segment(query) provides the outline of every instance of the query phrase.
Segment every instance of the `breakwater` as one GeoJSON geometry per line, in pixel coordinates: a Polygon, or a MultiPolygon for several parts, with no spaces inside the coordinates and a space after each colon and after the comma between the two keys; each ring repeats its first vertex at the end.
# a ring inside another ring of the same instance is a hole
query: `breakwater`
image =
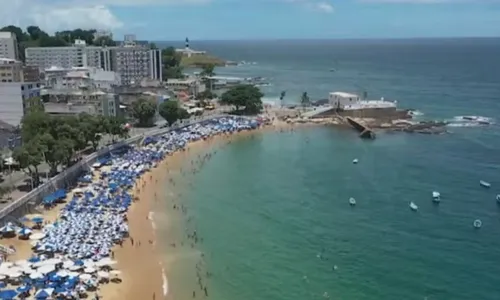
{"type": "Polygon", "coordinates": [[[46,196],[58,190],[67,188],[73,184],[76,180],[84,171],[89,170],[92,165],[101,157],[108,155],[113,151],[121,148],[125,146],[141,142],[147,136],[154,136],[161,135],[173,130],[188,126],[222,116],[220,115],[213,115],[205,117],[198,118],[167,128],[153,130],[143,134],[132,137],[128,139],[103,148],[87,156],[74,165],[66,169],[45,183],[34,189],[27,194],[15,200],[4,207],[0,211],[0,224],[3,224],[13,218],[18,218],[28,213],[36,212],[36,206],[41,203],[42,199],[46,196]]]}

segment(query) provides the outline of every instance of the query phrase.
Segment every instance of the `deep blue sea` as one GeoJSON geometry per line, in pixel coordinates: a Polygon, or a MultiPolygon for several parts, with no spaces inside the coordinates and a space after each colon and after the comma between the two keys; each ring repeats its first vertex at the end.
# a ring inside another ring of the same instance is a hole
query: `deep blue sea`
{"type": "MultiPolygon", "coordinates": [[[[494,198],[500,193],[500,127],[495,124],[488,126],[467,126],[456,123],[446,135],[420,135],[379,133],[374,141],[360,140],[355,132],[329,127],[298,127],[292,132],[262,132],[251,138],[245,138],[220,148],[199,172],[188,177],[193,185],[182,194],[182,203],[189,208],[185,223],[189,230],[195,230],[204,240],[197,245],[204,267],[213,274],[206,280],[210,298],[220,300],[350,299],[357,300],[465,299],[500,300],[500,207],[494,198]],[[432,204],[431,191],[440,191],[442,200],[439,205],[432,204]],[[473,229],[472,222],[481,218],[483,225],[481,229],[473,229]],[[410,200],[419,206],[417,213],[408,209],[410,200]],[[480,187],[479,180],[491,182],[491,189],[480,187]],[[358,204],[351,208],[347,200],[353,196],[358,204]],[[359,165],[351,164],[354,158],[359,158],[359,165]]],[[[367,92],[369,98],[398,100],[399,106],[419,110],[424,119],[451,119],[465,115],[483,116],[500,122],[500,39],[436,40],[192,42],[192,48],[206,50],[225,59],[250,62],[254,64],[216,69],[218,75],[243,77],[260,76],[269,78],[271,86],[262,88],[267,100],[276,100],[282,90],[287,90],[286,103],[296,103],[304,90],[314,99],[326,98],[330,91],[367,92]]],[[[173,284],[192,280],[195,287],[197,279],[169,274],[173,284]]],[[[177,292],[178,299],[193,298],[190,290],[184,294],[177,292]]],[[[193,256],[182,256],[180,260],[190,260],[193,256]]],[[[196,298],[204,297],[200,289],[196,298]]]]}

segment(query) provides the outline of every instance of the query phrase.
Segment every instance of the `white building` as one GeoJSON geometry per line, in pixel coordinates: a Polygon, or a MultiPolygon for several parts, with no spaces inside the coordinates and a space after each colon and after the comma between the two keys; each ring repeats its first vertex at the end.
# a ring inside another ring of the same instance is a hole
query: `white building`
{"type": "Polygon", "coordinates": [[[359,102],[361,97],[357,96],[359,95],[342,92],[333,92],[329,93],[329,104],[337,108],[343,108],[346,106],[352,105],[359,102]]]}
{"type": "Polygon", "coordinates": [[[54,66],[68,69],[72,67],[101,67],[102,63],[101,57],[102,49],[101,47],[93,46],[87,46],[84,40],[75,40],[74,46],[62,47],[34,47],[26,48],[25,53],[26,61],[26,65],[34,66],[38,66],[41,71],[54,66]]]}
{"type": "Polygon", "coordinates": [[[40,83],[16,82],[0,82],[0,120],[1,120],[13,126],[18,126],[20,124],[25,112],[29,105],[28,99],[40,96],[40,83]]]}
{"type": "Polygon", "coordinates": [[[335,108],[339,108],[345,110],[375,109],[389,109],[387,108],[395,109],[397,106],[397,102],[387,101],[382,98],[379,100],[361,100],[360,96],[353,94],[342,92],[331,92],[329,95],[329,104],[335,108]]]}
{"type": "Polygon", "coordinates": [[[19,58],[18,51],[17,39],[15,34],[10,32],[0,32],[0,58],[5,58],[17,60],[19,58]]]}
{"type": "Polygon", "coordinates": [[[69,90],[88,89],[111,90],[113,87],[121,85],[120,75],[112,71],[106,71],[102,69],[93,67],[75,67],[68,69],[53,67],[50,68],[45,70],[46,85],[50,88],[55,89],[64,89],[69,90]]]}
{"type": "Polygon", "coordinates": [[[132,45],[130,46],[108,47],[103,49],[103,66],[104,70],[111,70],[120,74],[122,84],[128,85],[131,84],[139,84],[143,79],[147,78],[157,80],[162,80],[162,69],[161,50],[156,49],[152,50],[146,47],[137,45],[132,45]]]}

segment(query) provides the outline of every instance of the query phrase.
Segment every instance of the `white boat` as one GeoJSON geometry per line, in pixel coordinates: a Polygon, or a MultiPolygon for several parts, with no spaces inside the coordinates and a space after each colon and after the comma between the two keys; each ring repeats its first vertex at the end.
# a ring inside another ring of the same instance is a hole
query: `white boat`
{"type": "Polygon", "coordinates": [[[473,224],[474,228],[478,228],[477,229],[481,228],[482,224],[482,221],[479,219],[475,219],[477,220],[474,220],[473,224]]]}
{"type": "Polygon", "coordinates": [[[490,188],[491,186],[491,184],[485,181],[481,180],[480,181],[480,185],[486,188],[490,188]]]}
{"type": "Polygon", "coordinates": [[[355,199],[351,197],[350,199],[349,197],[349,203],[351,206],[355,206],[356,204],[356,200],[355,199]]]}
{"type": "Polygon", "coordinates": [[[500,202],[500,194],[497,194],[496,196],[496,200],[499,204],[500,202]]]}
{"type": "Polygon", "coordinates": [[[414,203],[412,202],[411,201],[409,205],[411,210],[416,211],[418,210],[418,206],[414,203]]]}
{"type": "Polygon", "coordinates": [[[433,191],[432,194],[433,202],[440,202],[440,193],[436,191],[433,191]]]}
{"type": "Polygon", "coordinates": [[[358,159],[356,157],[352,162],[354,163],[352,164],[357,164],[358,163],[358,159]]]}

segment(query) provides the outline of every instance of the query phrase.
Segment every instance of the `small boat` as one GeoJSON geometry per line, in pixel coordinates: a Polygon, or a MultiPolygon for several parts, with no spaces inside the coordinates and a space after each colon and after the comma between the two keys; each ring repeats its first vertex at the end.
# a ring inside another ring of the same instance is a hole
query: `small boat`
{"type": "Polygon", "coordinates": [[[349,197],[349,203],[351,206],[355,206],[356,204],[356,200],[355,199],[351,197],[350,199],[349,197]]]}
{"type": "Polygon", "coordinates": [[[433,191],[432,194],[433,202],[439,203],[440,201],[440,193],[436,191],[433,191]]]}
{"type": "Polygon", "coordinates": [[[412,202],[411,201],[409,205],[411,210],[416,211],[418,210],[418,206],[414,203],[412,202]]]}
{"type": "Polygon", "coordinates": [[[481,180],[480,183],[481,186],[486,188],[490,188],[491,186],[491,184],[485,181],[481,180]]]}
{"type": "Polygon", "coordinates": [[[498,202],[500,205],[500,194],[497,194],[496,197],[497,204],[498,202]]]}
{"type": "Polygon", "coordinates": [[[352,164],[357,164],[358,163],[358,159],[356,158],[355,159],[354,158],[352,162],[354,163],[352,164]]]}
{"type": "Polygon", "coordinates": [[[475,219],[477,220],[474,220],[473,224],[474,228],[478,229],[481,228],[482,224],[482,221],[479,219],[475,219]]]}

